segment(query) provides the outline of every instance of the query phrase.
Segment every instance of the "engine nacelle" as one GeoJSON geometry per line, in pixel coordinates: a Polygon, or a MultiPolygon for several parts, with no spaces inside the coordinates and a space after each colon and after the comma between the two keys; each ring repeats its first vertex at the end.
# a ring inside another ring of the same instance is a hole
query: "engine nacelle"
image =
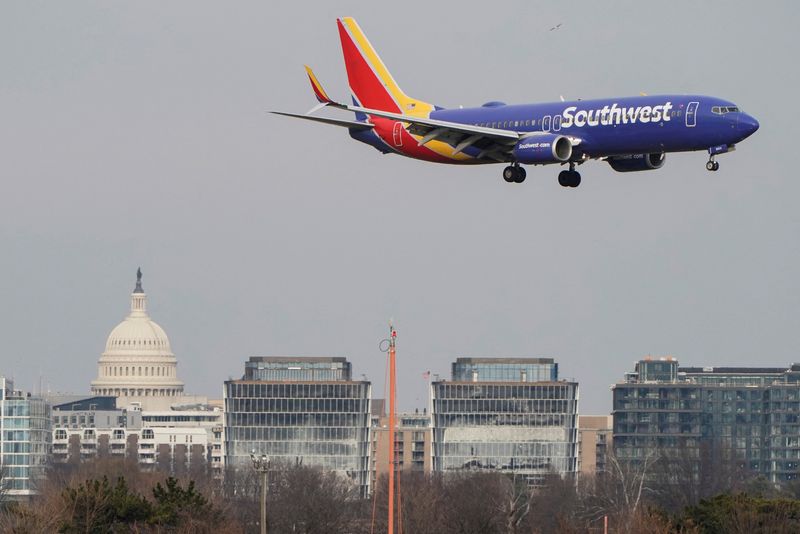
{"type": "Polygon", "coordinates": [[[661,168],[665,162],[665,153],[658,153],[636,154],[618,156],[613,156],[608,158],[608,162],[613,169],[618,172],[633,172],[638,171],[653,170],[661,168]]]}
{"type": "Polygon", "coordinates": [[[530,136],[522,139],[518,142],[513,151],[514,158],[520,163],[530,164],[562,163],[569,160],[572,155],[572,143],[566,136],[549,133],[546,134],[530,136]]]}

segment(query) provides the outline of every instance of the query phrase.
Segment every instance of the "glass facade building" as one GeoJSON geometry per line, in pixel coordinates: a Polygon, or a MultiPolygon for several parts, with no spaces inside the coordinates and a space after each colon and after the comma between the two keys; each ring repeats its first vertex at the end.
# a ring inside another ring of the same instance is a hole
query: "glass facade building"
{"type": "Polygon", "coordinates": [[[371,385],[366,381],[352,381],[350,365],[344,358],[294,358],[256,357],[247,362],[243,379],[225,381],[224,386],[224,413],[223,450],[225,465],[251,468],[250,454],[267,455],[272,462],[299,463],[336,471],[353,481],[365,497],[370,491],[370,407],[371,385]]]}
{"type": "Polygon", "coordinates": [[[490,382],[535,382],[556,381],[558,377],[558,365],[553,359],[545,358],[458,358],[452,365],[452,380],[456,382],[471,382],[475,381],[490,382]]]}
{"type": "Polygon", "coordinates": [[[4,378],[0,378],[0,444],[2,452],[0,456],[0,465],[3,471],[2,484],[7,496],[17,499],[28,497],[36,493],[35,487],[37,481],[45,476],[45,471],[51,451],[51,409],[49,404],[43,399],[14,390],[13,382],[4,378]]]}
{"type": "Polygon", "coordinates": [[[245,365],[245,380],[280,381],[334,381],[351,380],[352,373],[351,364],[343,357],[325,358],[293,358],[271,357],[252,357],[245,365]]]}
{"type": "Polygon", "coordinates": [[[545,475],[556,472],[564,476],[574,476],[577,470],[577,434],[578,384],[557,379],[557,365],[552,359],[534,358],[470,359],[462,358],[453,363],[453,381],[432,382],[431,387],[431,411],[433,434],[433,471],[443,472],[470,469],[506,472],[523,476],[532,484],[537,484],[545,475]]]}
{"type": "Polygon", "coordinates": [[[786,368],[679,367],[677,359],[641,360],[632,372],[626,374],[626,381],[613,386],[613,440],[615,452],[620,459],[637,462],[646,456],[671,454],[696,460],[696,472],[702,471],[701,461],[721,461],[729,459],[775,483],[795,479],[800,471],[800,364],[786,368]],[[666,371],[654,371],[656,365],[666,367],[666,371]]]}

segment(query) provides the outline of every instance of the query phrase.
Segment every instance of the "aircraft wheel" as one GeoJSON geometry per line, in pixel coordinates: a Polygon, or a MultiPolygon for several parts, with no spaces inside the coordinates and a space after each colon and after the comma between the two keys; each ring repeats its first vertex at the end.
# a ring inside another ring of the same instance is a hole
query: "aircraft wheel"
{"type": "Polygon", "coordinates": [[[579,186],[581,182],[581,176],[579,172],[575,171],[571,171],[570,173],[572,176],[570,187],[574,188],[579,186]]]}
{"type": "Polygon", "coordinates": [[[515,168],[512,166],[507,166],[503,171],[503,176],[504,180],[508,183],[513,183],[515,180],[517,174],[515,168]]]}
{"type": "Polygon", "coordinates": [[[522,167],[517,167],[515,168],[516,174],[516,176],[514,180],[515,183],[521,183],[525,181],[526,177],[526,170],[522,167]]]}
{"type": "Polygon", "coordinates": [[[706,169],[709,171],[714,171],[718,169],[718,165],[717,162],[709,160],[706,165],[706,169]]]}
{"type": "Polygon", "coordinates": [[[569,187],[570,181],[570,171],[568,171],[564,170],[559,173],[558,178],[559,185],[563,187],[569,187]]]}
{"type": "Polygon", "coordinates": [[[715,161],[713,165],[713,171],[718,171],[719,169],[719,162],[715,161]]]}

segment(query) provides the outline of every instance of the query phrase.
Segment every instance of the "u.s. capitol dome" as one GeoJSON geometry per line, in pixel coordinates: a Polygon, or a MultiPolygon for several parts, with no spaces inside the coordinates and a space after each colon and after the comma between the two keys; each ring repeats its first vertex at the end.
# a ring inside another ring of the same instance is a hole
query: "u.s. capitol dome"
{"type": "Polygon", "coordinates": [[[110,332],[105,348],[98,362],[98,378],[91,383],[92,394],[114,396],[127,403],[138,402],[142,405],[154,404],[165,405],[176,397],[182,397],[184,385],[177,377],[177,360],[171,350],[169,340],[164,330],[148,316],[146,309],[146,296],[141,283],[141,269],[137,273],[137,282],[131,297],[131,307],[129,315],[110,332]]]}

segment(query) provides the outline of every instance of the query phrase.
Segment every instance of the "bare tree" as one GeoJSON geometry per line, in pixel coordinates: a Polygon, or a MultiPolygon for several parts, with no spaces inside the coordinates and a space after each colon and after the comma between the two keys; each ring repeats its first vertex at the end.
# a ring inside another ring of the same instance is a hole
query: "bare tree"
{"type": "Polygon", "coordinates": [[[333,532],[348,532],[357,520],[360,500],[357,486],[350,480],[335,472],[300,465],[280,466],[277,470],[270,472],[271,481],[268,502],[268,519],[269,529],[278,532],[290,532],[302,534],[323,534],[333,532]]]}
{"type": "Polygon", "coordinates": [[[505,526],[504,518],[497,511],[503,508],[502,502],[506,493],[504,486],[505,479],[497,473],[467,473],[448,474],[445,479],[445,496],[447,503],[444,513],[448,524],[454,527],[453,532],[460,534],[487,534],[504,532],[505,526]]]}
{"type": "MultiPolygon", "coordinates": [[[[403,533],[438,534],[449,532],[444,510],[448,506],[445,491],[444,480],[441,475],[401,471],[398,476],[400,491],[399,506],[396,510],[396,517],[403,533]]],[[[387,532],[388,497],[388,476],[382,475],[378,480],[372,496],[368,501],[364,515],[368,519],[369,533],[380,534],[387,532]]]]}
{"type": "Polygon", "coordinates": [[[515,534],[521,531],[521,526],[531,510],[531,494],[527,480],[523,477],[514,474],[510,476],[502,476],[500,483],[501,493],[498,500],[498,511],[503,519],[506,534],[515,534]]]}
{"type": "Polygon", "coordinates": [[[645,495],[649,490],[648,485],[648,478],[658,457],[655,451],[647,448],[647,453],[635,461],[623,461],[611,450],[607,455],[607,469],[605,473],[593,479],[591,485],[583,487],[583,516],[590,521],[596,521],[606,515],[613,520],[617,532],[634,532],[633,528],[634,520],[642,507],[645,495]]]}
{"type": "Polygon", "coordinates": [[[554,473],[545,477],[542,485],[532,490],[530,498],[530,512],[526,519],[526,531],[536,533],[569,532],[581,524],[576,516],[579,503],[577,490],[575,481],[570,478],[564,478],[554,473]]]}

